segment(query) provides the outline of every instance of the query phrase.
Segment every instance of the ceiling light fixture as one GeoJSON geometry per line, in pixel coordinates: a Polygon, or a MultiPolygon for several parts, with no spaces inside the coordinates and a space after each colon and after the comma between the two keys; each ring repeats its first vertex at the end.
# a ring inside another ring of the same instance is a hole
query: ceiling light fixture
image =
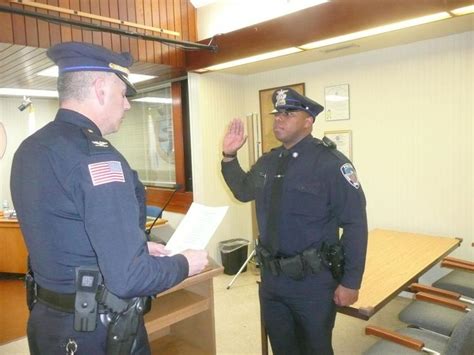
{"type": "Polygon", "coordinates": [[[474,5],[470,5],[470,6],[463,7],[452,10],[450,10],[451,13],[458,16],[462,15],[471,14],[469,13],[474,13],[474,5]]]}
{"type": "Polygon", "coordinates": [[[301,48],[292,47],[279,50],[265,53],[249,57],[239,59],[215,65],[205,68],[201,70],[211,71],[215,71],[229,68],[242,65],[260,61],[277,57],[299,52],[303,50],[299,49],[301,48]]]}
{"type": "Polygon", "coordinates": [[[133,99],[130,101],[149,103],[157,103],[170,104],[172,103],[172,99],[171,98],[155,97],[143,97],[141,98],[133,99]]]}
{"type": "Polygon", "coordinates": [[[0,96],[19,96],[24,97],[22,96],[33,97],[51,97],[57,98],[58,96],[58,91],[46,90],[23,89],[13,88],[0,88],[0,96]]]}
{"type": "Polygon", "coordinates": [[[451,16],[447,11],[433,14],[390,24],[361,31],[351,33],[344,35],[308,43],[298,47],[307,50],[328,46],[333,44],[340,43],[362,38],[376,35],[401,29],[406,28],[450,18],[451,16]]]}
{"type": "MultiPolygon", "coordinates": [[[[131,82],[135,84],[141,82],[149,80],[158,77],[156,76],[147,75],[143,74],[138,74],[130,73],[128,77],[131,82]]],[[[52,66],[37,73],[37,75],[43,76],[54,77],[58,77],[58,67],[56,66],[52,66]]]]}

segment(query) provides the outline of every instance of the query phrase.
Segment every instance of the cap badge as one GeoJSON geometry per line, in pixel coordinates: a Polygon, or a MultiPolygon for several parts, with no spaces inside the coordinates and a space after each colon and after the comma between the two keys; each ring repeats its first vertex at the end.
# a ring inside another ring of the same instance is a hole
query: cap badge
{"type": "Polygon", "coordinates": [[[286,99],[287,95],[285,94],[289,91],[287,90],[279,89],[281,90],[277,91],[275,106],[276,107],[282,105],[286,105],[286,99]]]}
{"type": "Polygon", "coordinates": [[[356,172],[352,165],[349,163],[345,163],[345,164],[341,166],[340,170],[344,177],[354,188],[359,189],[360,185],[356,172]]]}
{"type": "Polygon", "coordinates": [[[119,71],[127,75],[130,73],[128,69],[124,67],[114,63],[109,63],[109,67],[114,70],[119,71]]]}

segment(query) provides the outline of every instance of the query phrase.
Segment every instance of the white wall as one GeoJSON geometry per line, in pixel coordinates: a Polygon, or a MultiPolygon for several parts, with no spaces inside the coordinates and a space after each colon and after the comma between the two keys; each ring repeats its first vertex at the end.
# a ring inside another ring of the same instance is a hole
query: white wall
{"type": "Polygon", "coordinates": [[[236,233],[245,233],[250,227],[250,209],[245,209],[233,199],[225,187],[218,170],[220,146],[225,122],[236,116],[243,116],[249,112],[259,112],[258,90],[288,84],[305,82],[307,95],[324,104],[324,90],[326,86],[346,83],[350,84],[351,120],[325,122],[323,113],[316,121],[314,135],[320,138],[325,130],[351,129],[353,136],[353,158],[368,201],[369,228],[381,228],[463,238],[462,246],[454,254],[460,257],[473,259],[473,249],[470,245],[474,240],[473,184],[474,177],[473,126],[474,32],[460,34],[318,62],[242,77],[213,73],[191,76],[189,82],[194,96],[191,105],[191,120],[198,122],[200,129],[193,129],[194,169],[199,173],[194,175],[196,200],[231,204],[231,212],[215,239],[236,233]],[[208,127],[207,133],[202,127],[208,127]]]}
{"type": "Polygon", "coordinates": [[[0,121],[4,125],[7,135],[7,146],[5,154],[0,161],[0,201],[8,200],[11,207],[12,205],[10,189],[10,174],[13,155],[22,141],[31,133],[33,128],[38,129],[45,125],[48,122],[53,120],[56,114],[58,104],[56,99],[39,99],[33,98],[34,120],[33,115],[28,108],[20,112],[17,107],[21,104],[22,98],[18,97],[10,97],[6,98],[0,98],[0,121]],[[34,122],[33,126],[30,122],[34,122]]]}
{"type": "MultiPolygon", "coordinates": [[[[191,125],[193,180],[194,201],[200,203],[211,206],[218,206],[229,205],[230,207],[223,222],[218,229],[207,248],[211,256],[219,262],[220,258],[217,246],[219,241],[235,238],[244,238],[252,241],[251,226],[248,222],[250,214],[250,205],[237,202],[228,190],[220,173],[220,167],[223,133],[230,120],[234,117],[245,116],[243,81],[242,77],[216,73],[209,75],[189,74],[189,81],[191,125]]],[[[248,166],[248,160],[247,151],[245,150],[238,156],[244,166],[248,166]]]]}

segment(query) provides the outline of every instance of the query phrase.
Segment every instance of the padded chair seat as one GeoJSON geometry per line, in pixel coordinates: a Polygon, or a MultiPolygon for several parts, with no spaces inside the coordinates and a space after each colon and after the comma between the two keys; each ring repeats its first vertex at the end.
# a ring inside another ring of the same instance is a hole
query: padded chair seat
{"type": "MultiPolygon", "coordinates": [[[[440,352],[446,349],[449,337],[415,328],[403,328],[396,331],[397,333],[415,338],[424,342],[427,348],[440,352]]],[[[420,352],[416,351],[395,343],[383,340],[380,340],[367,350],[364,354],[369,355],[410,355],[414,354],[420,355],[420,352]]]]}
{"type": "Polygon", "coordinates": [[[472,298],[474,298],[474,273],[466,271],[458,270],[454,270],[449,273],[432,284],[435,288],[436,287],[448,290],[459,293],[462,295],[472,298]]]}
{"type": "Polygon", "coordinates": [[[399,315],[399,319],[403,322],[418,327],[430,330],[447,336],[451,335],[457,323],[465,316],[465,312],[445,307],[440,305],[422,301],[417,301],[415,300],[402,310],[399,315]]]}
{"type": "MultiPolygon", "coordinates": [[[[425,347],[438,352],[443,355],[474,355],[474,310],[465,314],[465,316],[457,323],[455,328],[450,337],[445,336],[431,331],[415,328],[404,328],[397,331],[397,333],[417,339],[423,342],[425,347]]],[[[419,352],[386,340],[380,340],[367,350],[364,354],[371,355],[390,355],[421,354],[419,352]]]]}

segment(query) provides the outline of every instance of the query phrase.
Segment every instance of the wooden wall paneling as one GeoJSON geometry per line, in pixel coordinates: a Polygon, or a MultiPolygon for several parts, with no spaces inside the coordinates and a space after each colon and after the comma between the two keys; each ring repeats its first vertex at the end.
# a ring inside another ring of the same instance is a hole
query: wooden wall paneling
{"type": "Polygon", "coordinates": [[[26,41],[27,45],[33,47],[38,47],[39,45],[38,23],[38,20],[32,17],[26,16],[25,17],[25,21],[26,41]]]}
{"type": "MultiPolygon", "coordinates": [[[[169,29],[169,26],[167,12],[166,0],[156,0],[159,2],[159,6],[160,22],[161,26],[159,27],[169,29]]],[[[162,54],[162,63],[165,64],[170,64],[170,48],[169,46],[165,44],[161,44],[162,54]]]]}
{"type": "MultiPolygon", "coordinates": [[[[167,22],[168,24],[167,29],[175,31],[176,30],[175,25],[174,11],[173,4],[173,0],[166,0],[167,10],[167,22]]],[[[169,46],[169,65],[174,66],[176,66],[176,48],[173,46],[169,46]]]]}
{"type": "MultiPolygon", "coordinates": [[[[185,37],[183,37],[183,27],[181,19],[181,11],[180,0],[174,0],[173,2],[174,16],[174,24],[175,28],[181,35],[180,39],[185,41],[185,37]]],[[[174,46],[175,57],[176,59],[175,66],[179,67],[183,67],[184,65],[183,49],[178,49],[174,46]]]]}
{"type": "MultiPolygon", "coordinates": [[[[26,40],[25,21],[25,17],[20,15],[12,14],[13,36],[13,43],[22,45],[26,45],[27,44],[26,40]]],[[[12,7],[24,8],[22,5],[12,4],[12,7]]]]}
{"type": "MultiPolygon", "coordinates": [[[[143,0],[144,18],[144,24],[147,26],[153,26],[152,15],[152,7],[151,0],[143,0]]],[[[146,61],[149,62],[155,62],[154,49],[154,42],[152,41],[146,41],[146,47],[147,51],[146,56],[146,61]]],[[[146,34],[151,35],[157,35],[157,33],[155,32],[149,31],[145,31],[146,34]]]]}
{"type": "Polygon", "coordinates": [[[188,19],[189,34],[189,38],[188,40],[193,42],[197,40],[196,15],[196,11],[194,7],[189,1],[187,1],[188,19]]]}
{"type": "MultiPolygon", "coordinates": [[[[136,20],[135,22],[140,24],[144,24],[144,11],[143,0],[135,0],[136,20]]],[[[146,61],[147,56],[147,52],[146,41],[142,39],[138,40],[138,56],[136,59],[140,61],[146,61]]]]}
{"type": "MultiPolygon", "coordinates": [[[[57,24],[51,23],[49,23],[50,42],[50,46],[52,46],[61,42],[61,26],[57,24]]],[[[55,6],[59,6],[58,0],[49,0],[45,2],[49,5],[55,6]]],[[[47,11],[47,14],[53,16],[58,16],[58,13],[54,11],[47,11]]]]}
{"type": "MultiPolygon", "coordinates": [[[[101,16],[110,17],[109,6],[109,0],[97,0],[99,1],[100,13],[101,16]]],[[[109,49],[112,49],[112,35],[109,33],[105,32],[101,32],[102,34],[102,46],[103,46],[109,49]]],[[[107,26],[111,24],[105,22],[101,22],[101,25],[107,26]]]]}
{"type": "MultiPolygon", "coordinates": [[[[59,27],[61,28],[61,41],[64,42],[68,42],[72,40],[72,30],[71,26],[63,24],[59,27]]],[[[70,8],[69,0],[59,0],[57,7],[58,6],[62,8],[70,8]]],[[[56,16],[58,16],[66,19],[70,19],[70,15],[62,13],[56,13],[56,16]]]]}
{"type": "MultiPolygon", "coordinates": [[[[128,21],[132,22],[136,22],[136,15],[135,0],[126,0],[128,21]]],[[[139,56],[139,46],[138,39],[132,38],[130,38],[129,41],[130,48],[130,52],[135,60],[138,60],[139,56]]]]}
{"type": "MultiPolygon", "coordinates": [[[[13,43],[13,32],[12,15],[4,12],[0,12],[0,43],[13,43]]],[[[0,4],[5,5],[2,1],[0,4]]]]}
{"type": "MultiPolygon", "coordinates": [[[[72,36],[72,40],[78,42],[83,42],[83,32],[80,28],[73,26],[71,28],[72,36]]],[[[70,0],[69,8],[73,10],[81,11],[80,2],[80,0],[70,0]]],[[[82,19],[81,17],[72,15],[70,16],[71,20],[89,22],[88,19],[82,19]]]]}
{"type": "MultiPolygon", "coordinates": [[[[93,0],[91,1],[90,2],[90,12],[93,14],[100,15],[100,4],[97,0],[93,0]]],[[[102,44],[102,36],[101,32],[97,31],[92,31],[92,36],[93,44],[100,45],[102,44]]],[[[98,20],[92,20],[92,23],[99,25],[102,23],[98,20]]]]}
{"type": "MultiPolygon", "coordinates": [[[[82,38],[83,42],[92,43],[93,43],[92,35],[92,31],[88,30],[82,29],[82,38]]],[[[84,12],[91,13],[90,3],[89,0],[80,0],[80,11],[84,12]]],[[[81,17],[81,21],[92,23],[92,19],[82,19],[81,17]]]]}
{"type": "Polygon", "coordinates": [[[188,9],[188,0],[180,0],[178,6],[180,7],[181,19],[181,39],[184,40],[189,41],[189,32],[188,9]]]}
{"type": "Polygon", "coordinates": [[[182,94],[181,81],[171,83],[172,110],[173,124],[175,159],[176,181],[179,184],[185,186],[185,168],[183,136],[183,123],[182,100],[182,94]]]}
{"type": "MultiPolygon", "coordinates": [[[[48,21],[39,20],[37,21],[38,27],[38,41],[39,45],[38,46],[42,48],[47,48],[51,45],[50,27],[48,21]]],[[[40,9],[36,9],[36,12],[44,14],[48,14],[47,10],[40,9]]],[[[47,0],[37,0],[37,2],[47,4],[47,0]]]]}
{"type": "MultiPolygon", "coordinates": [[[[159,4],[158,0],[155,0],[151,2],[151,4],[152,22],[154,27],[161,28],[160,16],[159,11],[159,4]]],[[[162,46],[160,42],[155,41],[153,44],[154,50],[154,62],[157,63],[161,63],[162,61],[162,46]]],[[[161,36],[161,33],[155,33],[155,35],[161,36]]]]}
{"type": "MultiPolygon", "coordinates": [[[[129,21],[128,16],[128,10],[127,6],[124,6],[123,0],[122,0],[118,7],[118,18],[121,20],[125,21],[129,21]]],[[[121,51],[126,52],[130,52],[130,44],[129,37],[127,36],[120,36],[121,51]]],[[[121,30],[122,29],[128,30],[128,26],[120,26],[121,30]]]]}
{"type": "MultiPolygon", "coordinates": [[[[119,12],[118,8],[119,4],[118,5],[118,0],[108,0],[109,4],[109,13],[108,17],[115,18],[113,19],[118,19],[119,17],[119,12]]],[[[121,40],[120,36],[116,34],[112,34],[111,36],[112,42],[112,50],[118,52],[122,52],[121,45],[121,40]]],[[[110,24],[106,24],[106,25],[111,27],[112,28],[120,28],[120,25],[112,23],[110,24]]]]}

